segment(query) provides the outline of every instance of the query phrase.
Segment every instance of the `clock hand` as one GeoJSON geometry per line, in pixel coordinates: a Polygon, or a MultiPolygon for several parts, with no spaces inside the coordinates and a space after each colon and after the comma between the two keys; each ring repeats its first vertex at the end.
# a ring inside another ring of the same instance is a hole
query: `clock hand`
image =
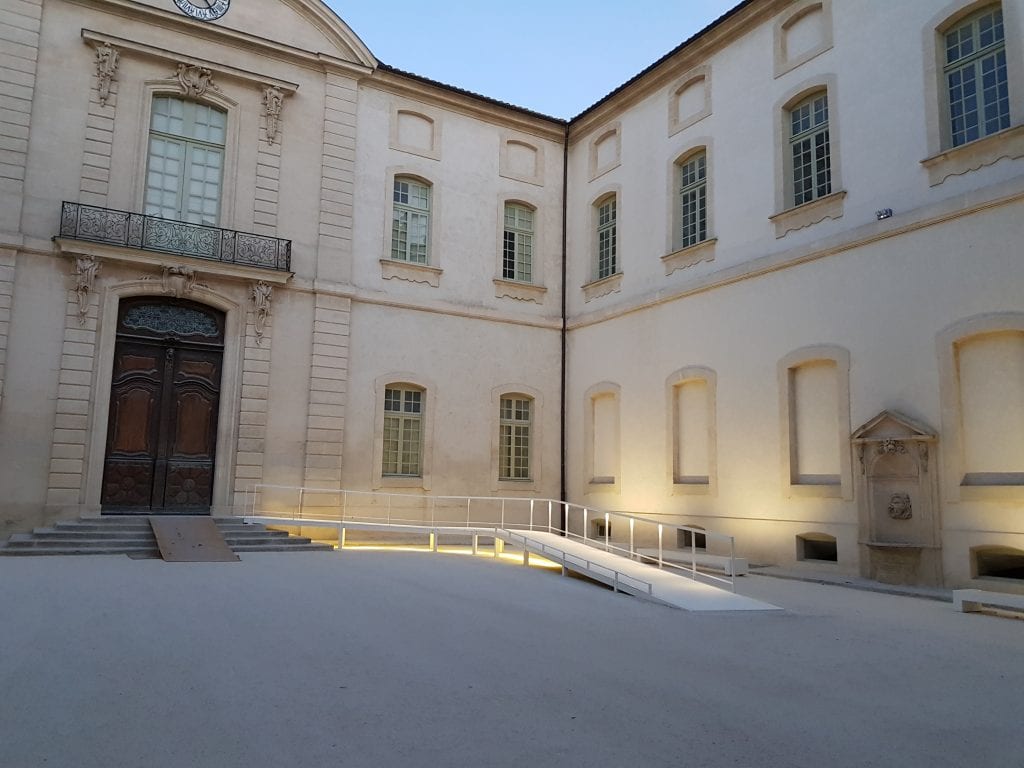
{"type": "Polygon", "coordinates": [[[204,0],[208,8],[212,10],[213,6],[213,1],[211,0],[204,0]]]}

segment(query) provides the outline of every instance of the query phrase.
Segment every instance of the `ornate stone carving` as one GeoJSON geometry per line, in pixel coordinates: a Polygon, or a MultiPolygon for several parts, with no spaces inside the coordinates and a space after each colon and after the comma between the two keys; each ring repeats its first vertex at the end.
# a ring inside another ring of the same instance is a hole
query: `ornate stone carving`
{"type": "Polygon", "coordinates": [[[164,265],[162,273],[162,284],[164,293],[173,295],[176,299],[188,294],[196,287],[197,274],[194,269],[182,266],[170,266],[164,265]]]}
{"type": "Polygon", "coordinates": [[[183,94],[190,98],[201,98],[209,89],[218,90],[212,82],[212,72],[207,68],[178,63],[176,77],[183,94]]]}
{"type": "Polygon", "coordinates": [[[280,89],[271,85],[263,90],[262,102],[264,107],[264,113],[266,129],[267,142],[274,145],[280,125],[280,118],[283,105],[284,95],[280,89]]]}
{"type": "Polygon", "coordinates": [[[879,454],[907,454],[907,449],[905,444],[902,440],[889,439],[885,439],[879,443],[877,449],[879,454]]]}
{"type": "Polygon", "coordinates": [[[106,106],[110,93],[110,83],[116,76],[116,72],[119,61],[119,50],[105,42],[96,46],[96,72],[98,80],[98,98],[101,106],[106,106]]]}
{"type": "Polygon", "coordinates": [[[922,471],[926,473],[928,469],[929,452],[927,443],[922,442],[918,444],[919,454],[922,471]]]}
{"type": "Polygon", "coordinates": [[[270,317],[273,288],[262,280],[252,284],[251,294],[254,310],[254,324],[257,344],[261,346],[267,322],[270,317]]]}
{"type": "Polygon", "coordinates": [[[902,492],[896,492],[891,495],[887,510],[889,517],[895,520],[908,520],[912,518],[912,507],[909,494],[902,492]]]}
{"type": "Polygon", "coordinates": [[[95,279],[100,267],[100,262],[96,257],[89,255],[81,255],[76,257],[74,275],[76,279],[76,285],[75,289],[77,296],[79,321],[79,325],[85,325],[89,304],[89,295],[94,289],[95,279]]]}

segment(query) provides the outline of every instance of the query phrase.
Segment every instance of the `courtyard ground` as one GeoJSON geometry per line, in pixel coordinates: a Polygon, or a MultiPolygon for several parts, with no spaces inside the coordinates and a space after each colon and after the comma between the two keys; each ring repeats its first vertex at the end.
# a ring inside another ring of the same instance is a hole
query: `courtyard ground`
{"type": "Polygon", "coordinates": [[[3,768],[122,766],[302,766],[702,766],[858,766],[1024,767],[1021,692],[1024,688],[1024,621],[954,611],[951,603],[752,575],[739,580],[739,591],[785,609],[771,612],[691,613],[638,601],[556,572],[468,556],[347,550],[341,553],[248,554],[238,563],[187,564],[113,557],[0,558],[0,759],[3,768]]]}

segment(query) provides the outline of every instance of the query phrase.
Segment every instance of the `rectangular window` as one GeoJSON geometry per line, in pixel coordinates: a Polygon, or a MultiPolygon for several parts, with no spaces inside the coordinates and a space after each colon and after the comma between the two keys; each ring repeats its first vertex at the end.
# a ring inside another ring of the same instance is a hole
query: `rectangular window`
{"type": "Polygon", "coordinates": [[[827,94],[819,93],[803,101],[790,111],[790,137],[793,192],[793,205],[797,206],[831,194],[831,170],[828,103],[827,94]]]}
{"type": "Polygon", "coordinates": [[[504,279],[532,283],[532,267],[534,220],[534,210],[521,205],[506,204],[504,211],[503,256],[502,276],[504,279]]]}
{"type": "Polygon", "coordinates": [[[422,476],[422,444],[423,440],[422,419],[423,392],[417,389],[398,387],[387,387],[385,391],[382,466],[382,476],[406,476],[417,477],[422,476]]]}
{"type": "Polygon", "coordinates": [[[414,180],[406,178],[394,179],[391,259],[423,264],[428,264],[428,244],[430,221],[430,187],[414,180]]]}
{"type": "Polygon", "coordinates": [[[530,451],[532,420],[532,399],[524,397],[511,396],[500,399],[499,470],[499,480],[531,480],[530,459],[530,451]]]}
{"type": "Polygon", "coordinates": [[[950,139],[954,147],[996,133],[1009,127],[1010,119],[1007,71],[1002,10],[996,5],[970,17],[945,35],[945,57],[944,74],[946,79],[950,126],[950,139]]]}
{"type": "Polygon", "coordinates": [[[603,279],[617,273],[617,237],[616,226],[617,206],[616,199],[613,197],[598,206],[597,247],[597,279],[603,279]]]}
{"type": "Polygon", "coordinates": [[[154,97],[151,119],[144,210],[147,215],[199,224],[217,225],[223,173],[226,128],[226,112],[213,107],[172,97],[154,97]]]}
{"type": "Polygon", "coordinates": [[[706,164],[706,154],[702,151],[679,166],[679,229],[676,248],[685,248],[704,241],[707,237],[706,164]]]}

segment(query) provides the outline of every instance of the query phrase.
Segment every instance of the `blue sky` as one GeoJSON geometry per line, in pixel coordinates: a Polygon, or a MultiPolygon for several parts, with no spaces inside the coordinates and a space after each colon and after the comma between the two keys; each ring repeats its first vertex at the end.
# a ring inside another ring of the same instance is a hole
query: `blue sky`
{"type": "Polygon", "coordinates": [[[740,0],[590,0],[518,0],[503,6],[475,0],[436,0],[432,3],[397,0],[370,2],[363,0],[325,0],[385,64],[553,116],[567,118],[576,115],[737,4],[740,0]]]}

